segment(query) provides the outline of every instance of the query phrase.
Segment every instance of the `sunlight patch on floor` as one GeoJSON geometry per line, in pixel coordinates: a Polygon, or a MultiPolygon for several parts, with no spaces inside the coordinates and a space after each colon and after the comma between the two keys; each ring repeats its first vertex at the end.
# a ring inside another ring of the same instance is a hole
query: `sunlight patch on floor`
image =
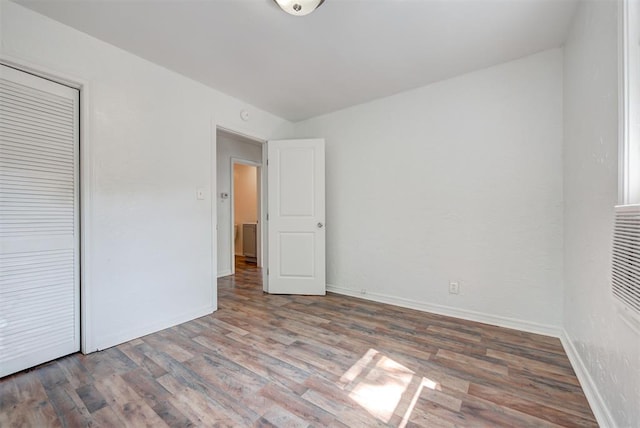
{"type": "Polygon", "coordinates": [[[349,392],[349,397],[375,417],[385,423],[389,423],[395,415],[400,426],[406,425],[423,389],[427,388],[435,390],[440,389],[438,383],[425,377],[419,377],[414,372],[403,365],[373,349],[369,349],[354,365],[347,370],[338,383],[341,388],[349,392]]]}
{"type": "Polygon", "coordinates": [[[407,408],[402,419],[401,423],[399,424],[399,428],[404,428],[409,421],[414,408],[419,398],[422,391],[425,387],[434,390],[439,390],[441,386],[437,383],[427,378],[423,377],[418,387],[417,387],[412,399],[407,408]]]}

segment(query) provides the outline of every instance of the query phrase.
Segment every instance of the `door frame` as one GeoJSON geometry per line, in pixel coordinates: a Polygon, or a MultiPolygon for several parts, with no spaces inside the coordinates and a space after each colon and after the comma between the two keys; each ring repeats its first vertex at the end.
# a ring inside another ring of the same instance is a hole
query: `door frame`
{"type": "Polygon", "coordinates": [[[234,168],[235,164],[242,165],[257,167],[257,196],[256,200],[258,216],[256,238],[257,258],[257,266],[262,268],[262,256],[263,252],[262,245],[262,216],[262,163],[248,160],[232,156],[230,160],[230,182],[229,201],[231,213],[230,218],[230,225],[231,237],[230,241],[231,261],[231,273],[235,275],[235,239],[234,234],[235,220],[235,189],[234,168]]]}
{"type": "MultiPolygon", "coordinates": [[[[212,284],[214,299],[214,310],[218,309],[217,300],[217,281],[218,277],[217,264],[218,255],[217,248],[218,241],[217,214],[218,196],[217,185],[217,132],[219,131],[253,141],[260,144],[262,148],[261,186],[260,197],[261,216],[259,223],[266,225],[268,209],[267,194],[268,194],[267,171],[267,144],[269,137],[262,134],[257,134],[252,130],[248,129],[245,124],[238,121],[226,122],[213,117],[211,121],[211,202],[212,257],[211,261],[212,267],[212,284]]],[[[263,291],[268,292],[268,251],[262,251],[262,265],[263,291]]],[[[267,227],[261,227],[260,239],[262,248],[267,248],[268,240],[267,227]]]]}
{"type": "Polygon", "coordinates": [[[91,123],[90,118],[91,93],[89,81],[77,76],[5,53],[0,53],[0,63],[15,69],[70,87],[79,91],[79,157],[78,161],[79,199],[78,203],[79,221],[79,258],[78,262],[79,276],[79,318],[80,350],[84,355],[95,351],[91,317],[91,259],[90,255],[91,241],[91,222],[93,211],[93,182],[91,173],[94,169],[90,138],[91,123]]]}

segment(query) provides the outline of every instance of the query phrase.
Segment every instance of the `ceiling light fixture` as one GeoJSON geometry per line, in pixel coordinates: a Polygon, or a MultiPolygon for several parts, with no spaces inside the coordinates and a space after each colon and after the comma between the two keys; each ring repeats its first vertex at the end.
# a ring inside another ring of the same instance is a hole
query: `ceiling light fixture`
{"type": "Polygon", "coordinates": [[[283,10],[288,13],[292,15],[299,16],[303,16],[308,14],[312,12],[320,6],[325,0],[274,0],[279,6],[283,10]]]}

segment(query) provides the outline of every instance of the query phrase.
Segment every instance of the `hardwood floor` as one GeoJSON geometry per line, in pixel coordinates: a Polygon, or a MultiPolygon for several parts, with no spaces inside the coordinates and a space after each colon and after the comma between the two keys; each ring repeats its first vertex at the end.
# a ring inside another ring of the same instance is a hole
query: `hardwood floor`
{"type": "Polygon", "coordinates": [[[261,290],[260,271],[255,265],[240,264],[236,274],[219,280],[219,310],[213,314],[97,353],[73,355],[0,380],[0,427],[27,426],[178,426],[335,426],[512,427],[597,426],[584,395],[558,339],[384,305],[333,294],[322,297],[264,295],[261,290]]]}

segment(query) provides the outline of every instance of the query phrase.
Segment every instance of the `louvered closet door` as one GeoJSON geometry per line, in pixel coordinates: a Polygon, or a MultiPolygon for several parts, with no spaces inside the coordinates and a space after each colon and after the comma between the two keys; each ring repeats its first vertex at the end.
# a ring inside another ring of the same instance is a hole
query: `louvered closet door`
{"type": "Polygon", "coordinates": [[[4,376],[79,350],[79,233],[78,210],[78,91],[5,66],[0,66],[0,187],[0,376],[4,376]]]}

